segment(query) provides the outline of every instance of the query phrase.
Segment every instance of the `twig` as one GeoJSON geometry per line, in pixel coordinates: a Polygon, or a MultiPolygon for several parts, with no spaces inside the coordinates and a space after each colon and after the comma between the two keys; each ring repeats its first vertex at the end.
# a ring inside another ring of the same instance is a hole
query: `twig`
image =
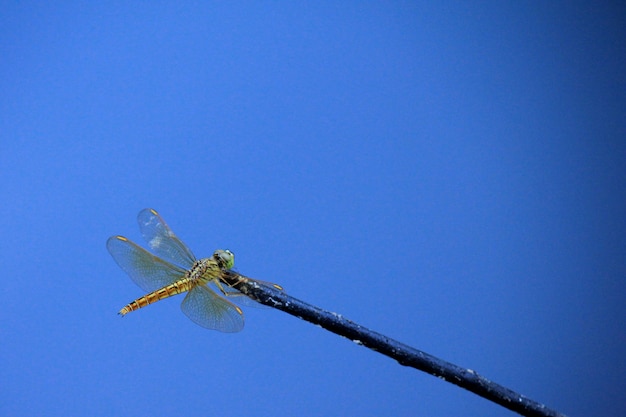
{"type": "Polygon", "coordinates": [[[392,358],[402,365],[412,367],[425,372],[470,391],[484,398],[525,416],[564,417],[564,415],[522,395],[510,389],[489,380],[472,370],[458,366],[406,345],[357,324],[336,313],[329,312],[292,297],[281,291],[261,284],[251,279],[243,279],[242,275],[230,270],[223,273],[222,280],[231,286],[259,302],[320,326],[330,331],[392,358]]]}

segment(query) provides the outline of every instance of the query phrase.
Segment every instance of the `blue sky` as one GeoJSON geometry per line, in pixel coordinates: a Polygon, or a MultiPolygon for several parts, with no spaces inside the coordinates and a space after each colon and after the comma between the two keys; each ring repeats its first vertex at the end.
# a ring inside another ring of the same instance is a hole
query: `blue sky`
{"type": "Polygon", "coordinates": [[[142,293],[113,261],[104,246],[109,235],[122,234],[142,244],[135,217],[142,208],[154,207],[198,256],[209,256],[217,247],[233,250],[241,273],[283,285],[290,294],[441,358],[461,365],[570,415],[624,415],[626,231],[626,9],[607,2],[439,2],[301,3],[125,2],[48,4],[4,3],[0,24],[0,260],[4,274],[0,303],[0,379],[0,415],[217,415],[504,416],[512,413],[434,377],[416,371],[295,318],[270,309],[245,309],[246,325],[241,333],[224,334],[197,327],[180,312],[181,297],[165,300],[121,319],[115,312],[142,293]]]}

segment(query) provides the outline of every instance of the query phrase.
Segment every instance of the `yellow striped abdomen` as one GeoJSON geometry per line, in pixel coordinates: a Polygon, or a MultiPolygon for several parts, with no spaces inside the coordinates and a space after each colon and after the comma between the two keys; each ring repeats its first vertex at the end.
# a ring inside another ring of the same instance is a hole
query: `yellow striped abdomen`
{"type": "Polygon", "coordinates": [[[163,299],[191,290],[196,283],[191,278],[183,278],[183,279],[159,289],[135,300],[123,307],[118,313],[123,316],[128,313],[139,309],[163,299]]]}

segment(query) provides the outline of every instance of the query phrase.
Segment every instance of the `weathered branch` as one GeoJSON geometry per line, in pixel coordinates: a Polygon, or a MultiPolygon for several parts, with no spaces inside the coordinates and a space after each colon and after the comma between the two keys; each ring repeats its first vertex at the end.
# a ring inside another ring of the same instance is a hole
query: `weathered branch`
{"type": "Polygon", "coordinates": [[[472,370],[458,366],[411,347],[359,325],[336,313],[329,312],[292,297],[283,292],[250,279],[246,279],[234,271],[225,271],[222,278],[224,282],[259,302],[320,326],[330,331],[392,358],[402,365],[412,367],[425,372],[470,391],[484,398],[525,416],[564,417],[564,415],[522,395],[510,389],[489,380],[472,370]]]}

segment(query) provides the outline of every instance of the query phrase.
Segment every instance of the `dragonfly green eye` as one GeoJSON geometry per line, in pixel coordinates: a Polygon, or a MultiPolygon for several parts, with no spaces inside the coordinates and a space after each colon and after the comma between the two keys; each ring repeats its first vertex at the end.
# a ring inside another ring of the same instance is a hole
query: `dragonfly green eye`
{"type": "Polygon", "coordinates": [[[234,265],[234,254],[229,250],[216,250],[214,254],[215,260],[216,258],[219,262],[223,264],[225,269],[231,269],[234,265]]]}

